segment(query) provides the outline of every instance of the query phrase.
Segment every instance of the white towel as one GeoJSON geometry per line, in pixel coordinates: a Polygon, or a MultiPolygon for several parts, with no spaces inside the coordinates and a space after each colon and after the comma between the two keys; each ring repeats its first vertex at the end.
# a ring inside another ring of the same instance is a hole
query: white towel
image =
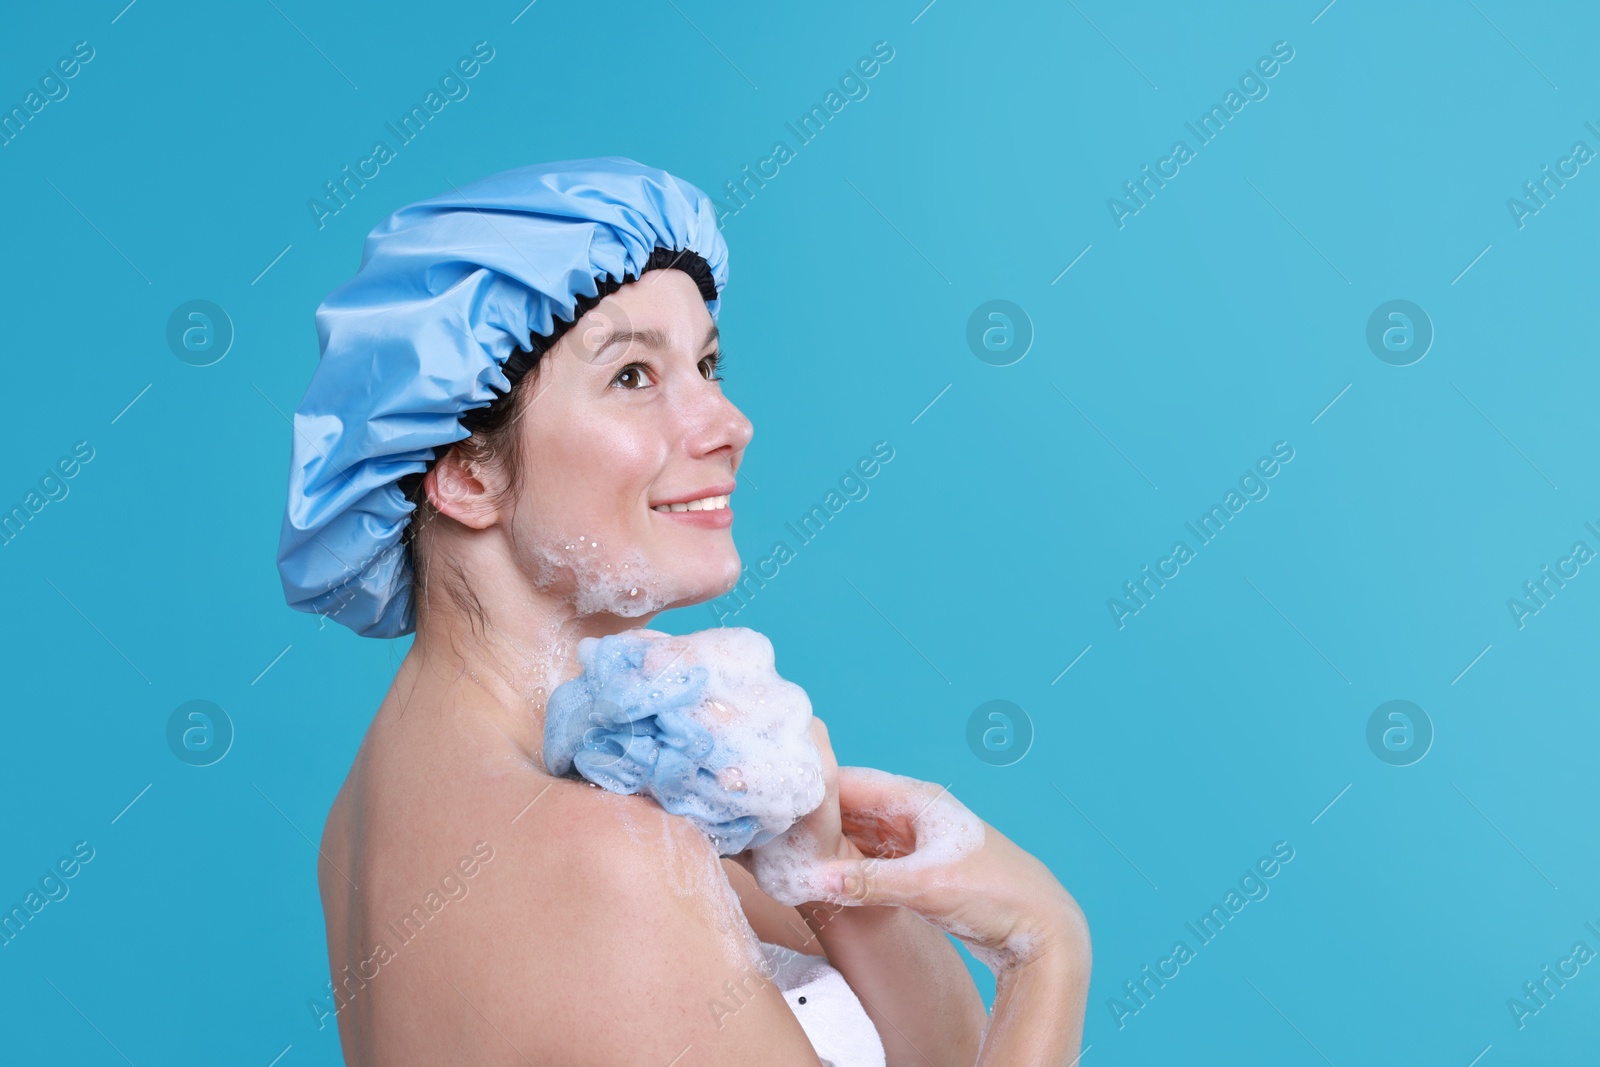
{"type": "Polygon", "coordinates": [[[772,979],[786,999],[826,1067],[886,1067],[885,1051],[876,1028],[840,972],[821,957],[800,953],[774,944],[760,942],[770,970],[776,969],[772,979]]]}

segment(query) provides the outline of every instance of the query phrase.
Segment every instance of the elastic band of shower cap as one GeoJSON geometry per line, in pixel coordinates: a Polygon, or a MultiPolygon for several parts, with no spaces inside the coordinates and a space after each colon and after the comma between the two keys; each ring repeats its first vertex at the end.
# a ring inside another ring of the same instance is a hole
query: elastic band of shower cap
{"type": "Polygon", "coordinates": [[[400,637],[415,631],[412,558],[402,536],[414,507],[401,480],[414,481],[444,449],[470,434],[471,413],[504,396],[545,350],[603,297],[652,269],[669,267],[690,273],[715,320],[728,273],[728,254],[711,200],[695,186],[621,156],[540,164],[507,171],[395,211],[368,234],[358,273],[324,300],[314,316],[322,356],[294,416],[289,487],[277,558],[285,599],[292,608],[332,618],[363,637],[400,637]]]}

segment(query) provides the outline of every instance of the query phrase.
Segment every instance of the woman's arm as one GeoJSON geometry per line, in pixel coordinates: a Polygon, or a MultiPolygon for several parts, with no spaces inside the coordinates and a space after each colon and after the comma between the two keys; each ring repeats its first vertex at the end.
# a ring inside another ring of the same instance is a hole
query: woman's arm
{"type": "MultiPolygon", "coordinates": [[[[970,1067],[976,1060],[980,1041],[988,1018],[983,1003],[961,956],[943,932],[905,908],[886,906],[846,907],[838,903],[808,902],[798,909],[831,962],[840,971],[863,1004],[883,1040],[888,1067],[970,1067]]],[[[857,860],[865,857],[846,838],[845,844],[857,860]]]]}
{"type": "MultiPolygon", "coordinates": [[[[996,997],[977,1065],[1032,1064],[1068,1067],[1078,1061],[1092,958],[1088,924],[1080,908],[1046,866],[984,823],[980,843],[954,854],[917,856],[921,831],[918,814],[936,802],[958,803],[944,790],[930,783],[846,767],[837,772],[839,811],[853,839],[894,858],[844,859],[821,872],[833,902],[876,911],[886,904],[907,908],[962,940],[996,975],[996,997]]],[[[977,821],[961,807],[958,813],[977,821]]]]}
{"type": "MultiPolygon", "coordinates": [[[[971,1067],[987,1019],[982,1000],[961,957],[944,933],[907,909],[892,907],[854,907],[814,900],[796,906],[808,929],[790,930],[786,943],[803,951],[823,952],[862,1002],[884,1045],[887,1067],[971,1067]]],[[[811,861],[852,862],[867,857],[845,834],[841,816],[837,765],[824,721],[813,718],[812,737],[822,757],[826,794],[822,805],[798,824],[817,851],[811,861]]],[[[751,857],[747,853],[736,861],[748,871],[751,857]]]]}
{"type": "MultiPolygon", "coordinates": [[[[886,1067],[971,1067],[978,1054],[978,1041],[989,1018],[961,954],[940,930],[903,907],[850,907],[825,901],[810,901],[790,907],[772,899],[755,882],[750,853],[741,853],[724,864],[751,926],[763,940],[802,952],[821,953],[844,976],[882,1039],[886,1067]]],[[[811,734],[822,756],[827,793],[820,807],[803,822],[825,856],[833,861],[860,861],[867,857],[842,831],[838,806],[838,765],[824,723],[817,718],[811,734]]]]}
{"type": "Polygon", "coordinates": [[[997,969],[993,1020],[984,1040],[978,1067],[1005,1064],[1034,1064],[1073,1067],[1079,1060],[1090,970],[1090,949],[1085,925],[1081,938],[1065,938],[1054,950],[1018,966],[997,969]]]}
{"type": "MultiPolygon", "coordinates": [[[[907,909],[894,907],[848,908],[841,904],[816,901],[785,907],[763,893],[739,856],[723,861],[731,884],[738,894],[747,920],[761,939],[793,950],[823,956],[839,969],[863,1005],[883,1041],[888,1067],[955,1064],[970,1067],[976,1058],[979,1038],[987,1019],[981,999],[958,952],[943,933],[907,909]]],[[[859,850],[847,842],[840,858],[861,857],[859,850]]]]}

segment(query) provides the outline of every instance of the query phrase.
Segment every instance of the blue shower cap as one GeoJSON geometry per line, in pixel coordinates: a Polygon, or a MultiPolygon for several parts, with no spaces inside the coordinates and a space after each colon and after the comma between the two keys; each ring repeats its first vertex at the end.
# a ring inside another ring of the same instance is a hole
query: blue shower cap
{"type": "Polygon", "coordinates": [[[331,617],[364,637],[398,637],[413,632],[412,565],[401,536],[414,508],[398,484],[404,476],[425,471],[438,450],[470,435],[461,415],[486,406],[512,386],[503,367],[514,352],[576,318],[579,297],[595,297],[603,278],[614,283],[638,277],[656,249],[694,252],[709,266],[717,297],[706,302],[714,319],[727,278],[728,251],[716,224],[714,204],[701,190],[661,170],[618,156],[534,165],[507,171],[395,211],[368,234],[358,274],[329,295],[315,312],[321,359],[294,416],[290,480],[277,560],[286,599],[292,608],[331,617]]]}

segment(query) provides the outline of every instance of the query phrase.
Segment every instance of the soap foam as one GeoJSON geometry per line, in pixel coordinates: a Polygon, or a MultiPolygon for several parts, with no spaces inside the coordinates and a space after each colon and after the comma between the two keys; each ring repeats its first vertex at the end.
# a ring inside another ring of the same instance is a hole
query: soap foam
{"type": "Polygon", "coordinates": [[[991,947],[978,944],[978,932],[956,920],[947,917],[936,924],[962,941],[974,957],[998,976],[1033,958],[1041,947],[1041,938],[1037,933],[1023,930],[1013,930],[999,946],[991,947]]]}
{"type": "Polygon", "coordinates": [[[537,583],[540,588],[570,587],[574,610],[577,615],[610,614],[627,618],[634,618],[659,612],[684,596],[682,591],[671,588],[661,573],[651,566],[643,553],[635,550],[616,555],[607,552],[598,540],[583,534],[537,543],[532,550],[542,566],[543,573],[537,583]]]}
{"type": "Polygon", "coordinates": [[[551,774],[576,773],[614,792],[647,794],[669,811],[692,819],[724,856],[770,840],[820,804],[825,795],[820,753],[810,737],[811,705],[803,689],[776,674],[771,643],[761,634],[744,628],[721,628],[680,636],[642,629],[578,641],[577,653],[584,672],[552,693],[546,712],[544,759],[551,774]]]}
{"type": "MultiPolygon", "coordinates": [[[[900,798],[881,806],[853,809],[849,815],[870,829],[872,823],[880,823],[886,831],[876,836],[864,865],[893,864],[896,871],[915,871],[951,863],[981,846],[985,835],[982,821],[944,789],[930,802],[923,798],[918,781],[870,768],[850,768],[852,775],[875,783],[885,792],[896,792],[900,798]],[[897,824],[910,825],[916,837],[907,851],[886,829],[897,824]]],[[[814,837],[799,827],[754,851],[754,874],[761,889],[779,903],[792,906],[812,900],[828,899],[822,879],[823,868],[835,861],[818,855],[814,837]]]]}
{"type": "Polygon", "coordinates": [[[799,826],[794,826],[781,836],[752,851],[752,874],[762,891],[780,904],[796,906],[809,901],[825,899],[827,893],[821,877],[821,861],[817,857],[817,842],[815,836],[799,826]]]}
{"type": "MultiPolygon", "coordinates": [[[[763,960],[759,939],[749,924],[737,891],[732,885],[721,860],[712,853],[702,848],[692,849],[690,855],[680,856],[669,813],[655,807],[654,837],[664,845],[663,866],[670,876],[668,886],[675,896],[709,902],[715,931],[726,942],[735,942],[734,950],[740,952],[751,966],[759,965],[763,960]]],[[[616,809],[634,843],[642,843],[631,815],[633,804],[625,802],[616,809]]]]}
{"type": "Polygon", "coordinates": [[[853,767],[848,770],[856,778],[877,784],[882,791],[897,793],[899,798],[881,806],[856,808],[851,811],[851,818],[888,824],[900,820],[908,821],[916,833],[911,852],[895,849],[896,842],[885,841],[883,849],[891,854],[882,861],[893,861],[899,870],[916,870],[950,863],[983,845],[984,823],[945,788],[931,801],[924,799],[917,780],[871,768],[853,767]]]}

